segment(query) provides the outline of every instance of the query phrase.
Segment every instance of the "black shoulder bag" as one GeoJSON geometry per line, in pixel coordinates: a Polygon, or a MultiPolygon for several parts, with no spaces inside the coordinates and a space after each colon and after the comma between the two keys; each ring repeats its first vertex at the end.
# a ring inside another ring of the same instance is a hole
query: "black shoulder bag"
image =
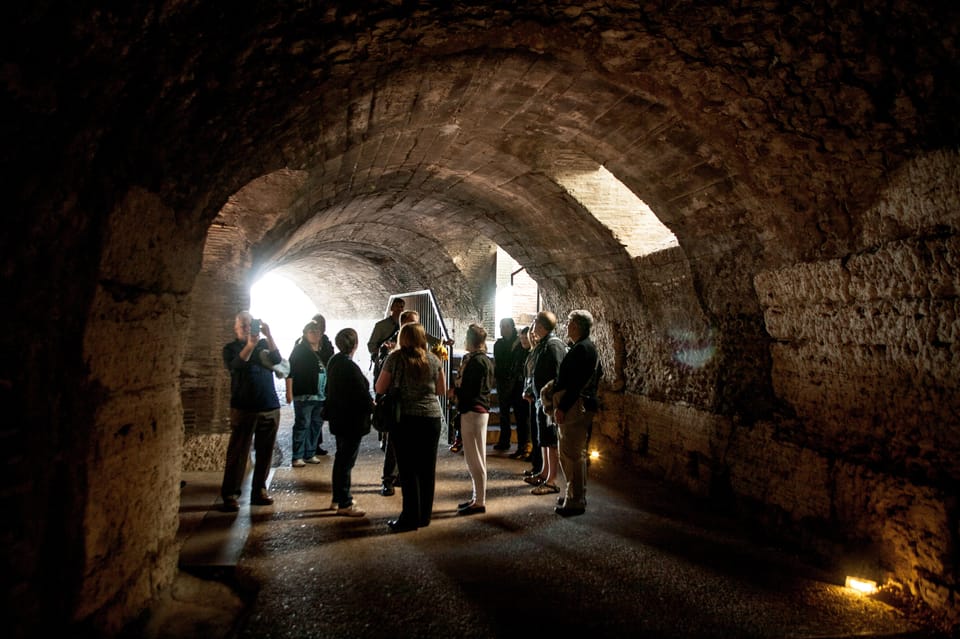
{"type": "Polygon", "coordinates": [[[388,433],[396,429],[399,424],[401,416],[401,391],[400,387],[404,365],[401,361],[398,367],[399,374],[387,392],[377,396],[372,421],[374,428],[380,433],[388,433]]]}

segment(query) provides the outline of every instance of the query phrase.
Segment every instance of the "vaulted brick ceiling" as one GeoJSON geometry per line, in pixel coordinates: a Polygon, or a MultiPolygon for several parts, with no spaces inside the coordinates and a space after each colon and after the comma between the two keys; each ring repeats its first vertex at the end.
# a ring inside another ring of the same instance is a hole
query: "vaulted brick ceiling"
{"type": "Polygon", "coordinates": [[[126,165],[127,175],[177,206],[179,223],[201,232],[232,195],[223,215],[250,215],[243,225],[257,228],[257,268],[281,267],[342,312],[379,312],[383,302],[358,303],[380,281],[385,291],[429,282],[453,307],[468,308],[456,256],[475,234],[502,246],[549,290],[563,291],[568,278],[584,273],[622,273],[630,259],[613,237],[554,182],[557,158],[571,151],[603,165],[650,205],[676,235],[698,276],[725,283],[704,289],[706,305],[725,313],[757,310],[749,299],[750,275],[762,266],[850,249],[850,234],[882,175],[930,137],[957,134],[945,104],[957,102],[937,79],[950,39],[926,35],[936,25],[950,24],[941,8],[903,3],[845,16],[818,5],[774,11],[683,3],[660,5],[453,6],[387,2],[364,5],[325,3],[235,11],[213,6],[130,7],[123,13],[101,12],[79,18],[66,12],[59,18],[69,33],[24,31],[18,44],[67,89],[73,77],[102,77],[97,93],[45,92],[21,85],[38,110],[54,105],[63,124],[48,131],[83,130],[64,149],[65,162],[86,156],[89,167],[126,165]]]}

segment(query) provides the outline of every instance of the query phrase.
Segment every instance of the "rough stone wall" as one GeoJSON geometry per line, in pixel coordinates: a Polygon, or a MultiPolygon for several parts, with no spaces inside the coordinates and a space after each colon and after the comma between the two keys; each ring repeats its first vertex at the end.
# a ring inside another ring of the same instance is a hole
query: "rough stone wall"
{"type": "Polygon", "coordinates": [[[884,236],[870,230],[871,240],[862,249],[843,258],[794,266],[757,274],[757,291],[764,305],[767,328],[775,340],[773,378],[779,396],[786,400],[808,426],[808,434],[818,445],[927,483],[960,480],[960,436],[951,425],[960,408],[958,354],[960,276],[957,268],[960,245],[956,232],[960,215],[960,189],[955,152],[917,160],[899,173],[873,214],[897,223],[897,236],[884,236]],[[910,219],[895,214],[909,211],[910,219]]]}
{"type": "Polygon", "coordinates": [[[108,220],[98,280],[83,342],[83,353],[95,388],[96,406],[93,423],[72,425],[90,430],[90,446],[81,462],[88,474],[83,516],[78,524],[83,532],[83,572],[74,613],[77,619],[96,619],[94,625],[106,632],[117,632],[128,620],[126,611],[141,607],[156,595],[157,588],[172,581],[180,548],[175,543],[183,433],[179,388],[175,383],[181,364],[185,336],[181,328],[189,317],[188,292],[199,265],[200,244],[174,222],[174,213],[153,194],[134,188],[122,199],[108,220]]]}
{"type": "MultiPolygon", "coordinates": [[[[920,157],[894,174],[880,201],[864,215],[870,222],[856,243],[860,250],[845,257],[761,272],[754,278],[769,332],[776,420],[743,421],[743,414],[728,417],[713,412],[709,392],[697,393],[697,376],[687,377],[678,386],[686,395],[671,394],[670,385],[644,379],[647,367],[669,379],[678,373],[677,364],[692,359],[655,343],[670,319],[655,317],[637,326],[616,326],[627,337],[610,335],[611,326],[598,326],[597,340],[616,362],[619,345],[639,338],[647,347],[630,346],[628,362],[607,373],[597,432],[601,450],[695,493],[733,503],[775,533],[831,562],[839,580],[852,572],[899,584],[956,623],[958,576],[955,564],[960,437],[956,417],[960,412],[958,352],[960,274],[956,231],[960,215],[960,156],[951,150],[920,157]],[[677,358],[652,365],[658,352],[677,358]]],[[[694,350],[697,362],[708,363],[714,345],[705,339],[692,341],[708,350],[694,350]]],[[[675,303],[653,304],[654,313],[685,308],[675,303]]],[[[690,282],[681,268],[672,283],[690,282]]]]}
{"type": "Polygon", "coordinates": [[[839,259],[801,264],[758,274],[755,280],[769,332],[774,339],[772,375],[776,394],[796,412],[790,428],[765,425],[736,446],[736,468],[731,472],[736,492],[782,510],[792,521],[820,520],[855,537],[877,541],[880,565],[938,608],[949,609],[960,584],[954,561],[958,517],[955,488],[960,480],[960,436],[956,418],[960,411],[960,302],[960,238],[960,156],[953,150],[919,158],[896,173],[880,201],[864,216],[871,221],[858,240],[859,250],[839,259]],[[748,451],[769,450],[768,464],[757,464],[748,451]]]}

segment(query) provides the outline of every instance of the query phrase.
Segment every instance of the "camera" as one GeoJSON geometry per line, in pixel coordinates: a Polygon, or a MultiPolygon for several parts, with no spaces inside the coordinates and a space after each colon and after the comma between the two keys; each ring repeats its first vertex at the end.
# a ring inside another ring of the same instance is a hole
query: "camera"
{"type": "Polygon", "coordinates": [[[251,334],[255,335],[260,333],[261,325],[261,319],[253,319],[251,323],[251,334]]]}

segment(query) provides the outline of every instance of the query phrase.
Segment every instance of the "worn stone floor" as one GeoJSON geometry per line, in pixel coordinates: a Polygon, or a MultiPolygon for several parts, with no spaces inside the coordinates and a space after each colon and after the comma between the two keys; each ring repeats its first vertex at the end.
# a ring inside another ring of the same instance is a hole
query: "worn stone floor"
{"type": "Polygon", "coordinates": [[[551,637],[572,633],[594,637],[940,637],[908,620],[897,609],[842,588],[843,575],[824,567],[814,567],[785,551],[756,542],[738,524],[668,492],[658,483],[627,477],[603,460],[592,465],[588,512],[568,520],[554,514],[555,495],[534,496],[519,475],[528,465],[489,450],[488,512],[468,518],[456,515],[456,504],[469,498],[470,485],[463,456],[449,453],[442,443],[438,453],[438,490],[433,524],[416,532],[390,533],[385,522],[399,512],[401,494],[385,498],[378,493],[382,456],[373,433],[365,440],[354,476],[356,498],[368,513],[362,518],[339,517],[328,510],[333,448],[322,464],[296,469],[279,465],[270,476],[275,505],[263,508],[244,503],[238,514],[217,511],[219,473],[196,473],[185,476],[181,512],[181,575],[178,582],[135,633],[150,639],[202,639],[272,637],[551,637]]]}

